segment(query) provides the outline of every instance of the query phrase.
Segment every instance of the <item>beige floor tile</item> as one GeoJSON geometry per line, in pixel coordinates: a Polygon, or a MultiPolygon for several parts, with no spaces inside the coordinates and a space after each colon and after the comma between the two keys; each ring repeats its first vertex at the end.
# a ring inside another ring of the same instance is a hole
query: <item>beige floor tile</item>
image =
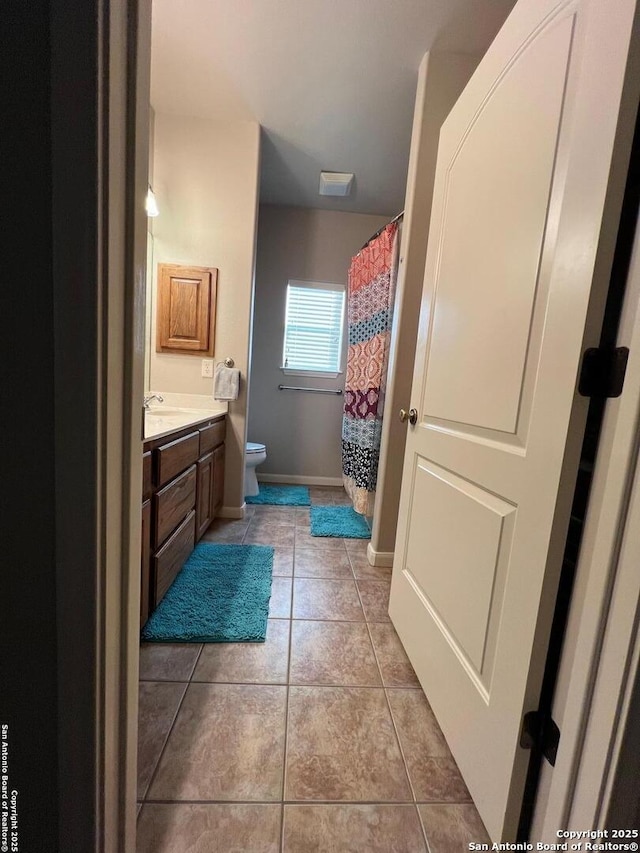
{"type": "Polygon", "coordinates": [[[269,604],[269,618],[286,619],[290,618],[291,614],[292,582],[292,578],[282,577],[273,577],[272,581],[271,596],[269,604]]]}
{"type": "Polygon", "coordinates": [[[346,550],[349,554],[357,557],[366,559],[368,545],[370,540],[366,539],[352,539],[348,538],[344,540],[346,550]]]}
{"type": "Polygon", "coordinates": [[[296,508],[296,526],[304,527],[308,528],[310,521],[310,511],[309,507],[305,507],[301,508],[296,508]]]}
{"type": "Polygon", "coordinates": [[[147,804],[138,822],[137,837],[137,853],[278,853],[280,846],[281,805],[249,804],[147,804]]]}
{"type": "Polygon", "coordinates": [[[307,578],[294,579],[293,617],[299,619],[342,620],[347,621],[364,621],[364,616],[357,592],[355,582],[351,580],[338,580],[307,578]]]}
{"type": "Polygon", "coordinates": [[[287,507],[267,505],[259,505],[255,507],[252,522],[253,527],[259,524],[277,524],[294,525],[296,520],[296,511],[295,507],[287,507]]]}
{"type": "Polygon", "coordinates": [[[314,549],[323,550],[339,551],[344,553],[345,549],[344,541],[342,538],[326,537],[313,537],[308,530],[300,527],[296,527],[295,538],[295,542],[296,548],[314,549]]]}
{"type": "Polygon", "coordinates": [[[148,643],[142,643],[140,647],[140,663],[139,676],[141,680],[160,681],[189,681],[202,646],[196,643],[182,644],[148,643]]]}
{"type": "Polygon", "coordinates": [[[231,544],[241,544],[249,526],[249,519],[238,520],[228,519],[215,519],[212,524],[205,533],[201,541],[208,542],[231,544]]]}
{"type": "Polygon", "coordinates": [[[331,487],[313,486],[309,488],[311,503],[317,505],[333,505],[333,496],[337,491],[337,487],[331,487]]]}
{"type": "Polygon", "coordinates": [[[252,520],[246,533],[244,539],[244,544],[257,544],[270,545],[276,547],[292,547],[294,544],[294,535],[295,525],[270,523],[263,520],[261,521],[252,520]]]}
{"type": "Polygon", "coordinates": [[[392,624],[388,623],[369,623],[369,629],[385,686],[392,687],[419,687],[419,683],[412,666],[405,652],[401,642],[392,624]]]}
{"type": "Polygon", "coordinates": [[[281,547],[274,547],[273,570],[273,576],[284,576],[291,577],[293,574],[293,565],[294,551],[293,547],[281,547]]]}
{"type": "Polygon", "coordinates": [[[284,838],[283,853],[375,853],[424,853],[426,849],[418,815],[413,805],[286,805],[284,811],[284,838]]]}
{"type": "Polygon", "coordinates": [[[470,801],[470,796],[440,728],[427,700],[421,690],[405,689],[389,689],[387,694],[417,802],[448,802],[461,803],[470,801]]]}
{"type": "Polygon", "coordinates": [[[380,686],[381,680],[366,625],[362,623],[308,621],[292,620],[290,684],[317,684],[367,686],[380,686]]]}
{"type": "Polygon", "coordinates": [[[177,713],[181,701],[187,687],[185,683],[159,682],[141,682],[139,686],[138,764],[138,778],[137,795],[139,799],[143,799],[168,735],[177,713]]]}
{"type": "Polygon", "coordinates": [[[418,808],[424,827],[431,853],[460,853],[469,849],[469,843],[474,842],[490,844],[490,840],[474,805],[470,804],[456,805],[444,804],[420,805],[418,808]]]}
{"type": "Polygon", "coordinates": [[[403,751],[411,753],[418,753],[418,757],[422,756],[437,757],[450,757],[451,753],[435,716],[422,690],[406,689],[396,689],[387,689],[387,694],[393,717],[397,727],[403,751]]]}
{"type": "Polygon", "coordinates": [[[353,502],[351,498],[347,494],[344,490],[340,490],[335,494],[333,496],[333,504],[337,506],[345,505],[346,506],[352,506],[353,502]]]}
{"type": "Polygon", "coordinates": [[[281,799],[285,724],[286,688],[277,686],[210,684],[191,683],[188,688],[150,790],[149,799],[190,800],[256,800],[277,801],[281,799]]]}
{"type": "Polygon", "coordinates": [[[389,605],[390,583],[385,581],[359,580],[357,583],[365,615],[366,620],[370,622],[390,622],[388,613],[389,605]]]}
{"type": "Polygon", "coordinates": [[[392,574],[392,567],[371,566],[365,556],[351,552],[348,556],[356,579],[385,581],[390,582],[392,574]]]}
{"type": "Polygon", "coordinates": [[[421,760],[414,758],[408,764],[417,802],[464,803],[471,803],[471,797],[454,759],[450,758],[425,758],[421,760]]]}
{"type": "Polygon", "coordinates": [[[292,800],[407,801],[411,799],[410,788],[383,690],[367,688],[327,687],[290,687],[285,798],[292,800]]]}
{"type": "Polygon", "coordinates": [[[289,620],[268,620],[266,640],[264,643],[213,643],[205,644],[193,677],[193,681],[210,682],[261,683],[286,683],[287,675],[289,640],[289,620]]]}
{"type": "Polygon", "coordinates": [[[300,547],[295,549],[295,561],[294,576],[299,577],[309,577],[353,579],[353,575],[347,554],[343,551],[324,551],[300,547]]]}

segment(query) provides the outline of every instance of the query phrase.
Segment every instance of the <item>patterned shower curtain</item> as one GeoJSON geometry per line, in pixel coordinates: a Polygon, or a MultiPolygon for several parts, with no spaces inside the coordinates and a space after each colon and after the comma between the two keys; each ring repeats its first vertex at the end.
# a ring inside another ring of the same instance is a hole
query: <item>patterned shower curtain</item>
{"type": "Polygon", "coordinates": [[[384,401],[397,270],[397,242],[398,225],[394,223],[389,225],[352,259],[348,276],[348,318],[349,340],[342,437],[343,481],[356,511],[367,516],[373,515],[381,437],[384,401]]]}

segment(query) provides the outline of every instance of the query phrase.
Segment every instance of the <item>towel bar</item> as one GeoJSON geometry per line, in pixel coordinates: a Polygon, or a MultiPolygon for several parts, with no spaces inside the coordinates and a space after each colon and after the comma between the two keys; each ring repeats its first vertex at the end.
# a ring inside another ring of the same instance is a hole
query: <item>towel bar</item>
{"type": "Polygon", "coordinates": [[[342,395],[343,391],[340,389],[324,389],[305,387],[292,386],[288,386],[280,384],[278,387],[279,390],[285,390],[298,391],[318,393],[331,394],[342,395]]]}

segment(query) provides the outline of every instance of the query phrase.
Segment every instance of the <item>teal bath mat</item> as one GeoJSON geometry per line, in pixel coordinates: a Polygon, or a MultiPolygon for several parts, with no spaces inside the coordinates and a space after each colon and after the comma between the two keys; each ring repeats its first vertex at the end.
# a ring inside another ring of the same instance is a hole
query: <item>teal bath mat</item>
{"type": "Polygon", "coordinates": [[[299,506],[310,506],[310,500],[309,489],[303,486],[287,485],[260,484],[258,495],[245,498],[247,504],[268,505],[299,506]]]}
{"type": "Polygon", "coordinates": [[[310,527],[312,536],[321,537],[338,537],[347,538],[370,539],[371,533],[364,517],[358,513],[350,506],[316,506],[311,506],[310,515],[310,527]]]}
{"type": "Polygon", "coordinates": [[[197,545],[170,588],[142,630],[142,640],[148,642],[265,642],[272,576],[273,548],[268,546],[201,543],[197,545]]]}

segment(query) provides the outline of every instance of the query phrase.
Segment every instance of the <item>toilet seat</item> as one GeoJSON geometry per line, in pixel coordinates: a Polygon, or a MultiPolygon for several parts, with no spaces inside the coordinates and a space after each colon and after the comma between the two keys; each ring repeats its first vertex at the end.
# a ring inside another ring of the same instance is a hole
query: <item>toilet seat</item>
{"type": "Polygon", "coordinates": [[[266,446],[263,444],[251,442],[247,442],[246,447],[246,454],[262,453],[266,451],[266,446]]]}

